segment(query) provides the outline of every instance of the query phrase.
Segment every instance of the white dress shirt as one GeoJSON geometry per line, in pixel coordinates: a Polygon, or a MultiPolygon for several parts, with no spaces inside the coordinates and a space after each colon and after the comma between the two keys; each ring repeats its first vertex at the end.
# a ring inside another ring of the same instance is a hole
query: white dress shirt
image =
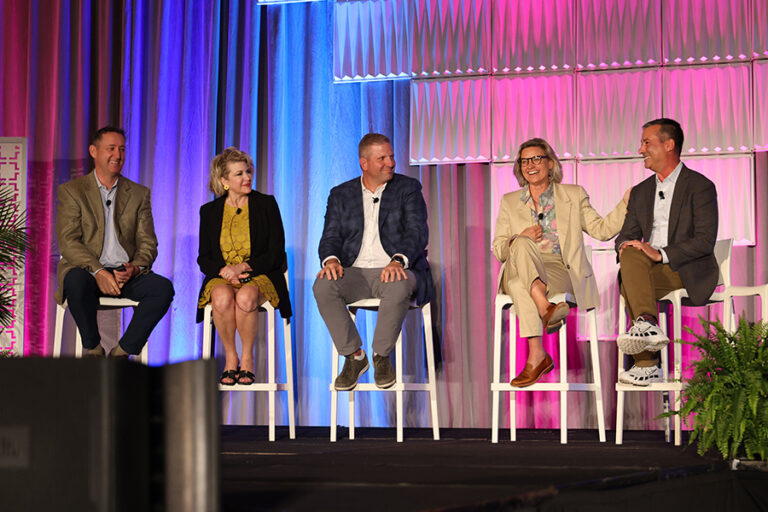
{"type": "Polygon", "coordinates": [[[119,178],[109,191],[100,181],[94,172],[94,178],[97,183],[101,197],[104,215],[104,238],[102,251],[99,261],[105,267],[117,267],[129,261],[128,254],[120,244],[117,237],[114,220],[114,216],[116,193],[119,182],[119,178]]]}
{"type": "Polygon", "coordinates": [[[671,174],[661,181],[656,174],[656,192],[654,198],[654,207],[653,224],[649,244],[660,252],[662,256],[662,262],[668,265],[669,261],[663,247],[668,245],[669,220],[671,204],[675,188],[676,182],[680,174],[683,165],[680,161],[671,174]]]}

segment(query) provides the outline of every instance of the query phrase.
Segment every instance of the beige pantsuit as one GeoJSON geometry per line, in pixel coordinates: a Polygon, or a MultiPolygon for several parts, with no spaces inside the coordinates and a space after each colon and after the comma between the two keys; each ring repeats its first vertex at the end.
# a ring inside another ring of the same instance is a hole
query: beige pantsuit
{"type": "Polygon", "coordinates": [[[529,207],[520,201],[522,190],[505,194],[501,201],[492,248],[496,258],[503,263],[501,285],[502,291],[513,297],[515,310],[520,322],[520,335],[524,337],[540,336],[543,330],[540,317],[530,295],[530,285],[538,277],[546,284],[548,296],[564,292],[572,292],[580,308],[587,309],[596,307],[599,303],[599,295],[592,269],[584,249],[582,231],[599,240],[608,240],[618,233],[623,223],[627,208],[622,201],[603,219],[590,204],[588,195],[580,185],[553,184],[557,231],[561,252],[561,256],[541,253],[536,243],[526,237],[518,237],[519,233],[533,224],[529,207]]]}

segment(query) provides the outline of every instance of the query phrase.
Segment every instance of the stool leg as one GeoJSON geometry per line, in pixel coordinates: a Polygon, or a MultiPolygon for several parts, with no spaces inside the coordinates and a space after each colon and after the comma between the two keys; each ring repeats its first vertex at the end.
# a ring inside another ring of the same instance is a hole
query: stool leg
{"type": "MultiPolygon", "coordinates": [[[[567,348],[566,344],[567,338],[567,323],[564,323],[559,332],[559,348],[560,354],[559,358],[560,370],[560,384],[568,384],[567,373],[567,348]]],[[[560,397],[560,418],[561,444],[567,444],[567,391],[562,389],[559,393],[560,397]]]]}
{"type": "Polygon", "coordinates": [[[287,402],[289,419],[289,439],[295,439],[295,399],[294,390],[293,369],[292,340],[291,325],[289,319],[283,319],[284,333],[284,355],[285,361],[287,402]]]}
{"type": "MultiPolygon", "coordinates": [[[[513,307],[509,307],[509,316],[509,374],[510,382],[516,375],[516,337],[516,314],[513,307]]],[[[512,387],[509,393],[510,437],[510,441],[516,441],[516,389],[512,387]]]]}
{"type": "Polygon", "coordinates": [[[590,331],[590,351],[592,362],[593,381],[595,388],[596,409],[600,442],[606,442],[605,423],[603,400],[603,394],[601,374],[601,369],[599,353],[596,310],[594,308],[587,311],[590,331]]]}
{"type": "Polygon", "coordinates": [[[493,367],[492,382],[491,388],[492,400],[492,421],[491,425],[492,431],[492,443],[498,443],[499,417],[499,390],[494,387],[500,385],[501,347],[501,335],[503,306],[497,298],[495,306],[494,323],[493,367]]]}
{"type": "Polygon", "coordinates": [[[268,392],[268,419],[269,441],[275,441],[275,399],[276,383],[275,372],[276,368],[275,347],[275,317],[277,313],[274,309],[271,311],[267,311],[267,363],[268,367],[267,369],[269,389],[268,392]]]}
{"type": "Polygon", "coordinates": [[[425,355],[427,363],[428,380],[431,420],[434,440],[440,440],[437,400],[434,349],[432,332],[431,311],[431,305],[428,303],[421,308],[422,314],[422,323],[424,331],[425,349],[425,355]]]}
{"type": "Polygon", "coordinates": [[[334,344],[332,344],[332,373],[330,389],[331,387],[331,407],[330,430],[330,442],[336,442],[337,438],[337,413],[338,391],[335,390],[334,383],[335,378],[338,373],[338,361],[339,355],[334,344]]]}
{"type": "Polygon", "coordinates": [[[355,390],[353,389],[348,392],[348,404],[349,426],[349,439],[354,441],[355,437],[355,390]]]}
{"type": "Polygon", "coordinates": [[[397,436],[397,442],[403,442],[403,358],[402,351],[403,353],[402,329],[396,341],[396,384],[397,388],[395,392],[396,394],[396,414],[397,436]]]}
{"type": "Polygon", "coordinates": [[[617,393],[617,400],[616,423],[616,444],[620,446],[623,442],[623,420],[624,402],[624,398],[625,392],[620,389],[617,393]]]}
{"type": "Polygon", "coordinates": [[[61,352],[63,332],[63,326],[64,316],[66,309],[66,305],[57,305],[57,310],[56,314],[55,327],[54,341],[53,354],[52,354],[54,358],[61,358],[61,352]]]}

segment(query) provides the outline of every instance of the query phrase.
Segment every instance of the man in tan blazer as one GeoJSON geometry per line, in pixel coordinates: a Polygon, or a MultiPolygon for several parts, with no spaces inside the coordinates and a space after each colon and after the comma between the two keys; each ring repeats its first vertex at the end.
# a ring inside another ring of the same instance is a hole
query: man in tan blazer
{"type": "Polygon", "coordinates": [[[110,353],[110,357],[123,357],[140,353],[154,327],[166,313],[174,296],[173,286],[169,280],[152,272],[151,267],[157,255],[157,241],[154,231],[149,189],[120,176],[125,157],[125,135],[122,129],[106,126],[96,132],[88,151],[96,164],[93,172],[63,184],[58,188],[57,238],[61,255],[57,270],[58,286],[56,301],[61,304],[66,301],[79,330],[86,356],[103,356],[105,351],[101,346],[96,314],[100,296],[125,297],[139,302],[130,323],[118,344],[110,353]]]}

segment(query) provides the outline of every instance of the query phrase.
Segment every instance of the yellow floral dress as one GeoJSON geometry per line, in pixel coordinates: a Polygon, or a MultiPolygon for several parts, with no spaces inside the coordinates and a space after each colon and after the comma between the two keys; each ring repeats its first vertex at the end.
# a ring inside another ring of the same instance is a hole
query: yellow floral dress
{"type": "MultiPolygon", "coordinates": [[[[236,208],[227,204],[224,205],[220,243],[222,255],[227,265],[236,265],[245,261],[250,257],[250,237],[248,204],[246,203],[240,214],[236,214],[236,208]]],[[[259,274],[246,283],[234,284],[220,277],[215,277],[207,283],[199,300],[198,307],[202,308],[211,302],[211,292],[214,287],[221,284],[228,284],[236,289],[246,286],[257,286],[260,292],[270,303],[276,309],[278,305],[279,298],[273,284],[265,274],[259,274]]]]}

